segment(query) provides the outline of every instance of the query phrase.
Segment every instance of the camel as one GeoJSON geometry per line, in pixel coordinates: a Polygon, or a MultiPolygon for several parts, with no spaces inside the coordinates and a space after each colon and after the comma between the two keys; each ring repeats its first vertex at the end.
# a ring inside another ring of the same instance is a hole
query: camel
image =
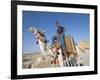
{"type": "Polygon", "coordinates": [[[37,40],[37,42],[39,46],[42,53],[43,57],[41,60],[41,58],[37,58],[39,59],[35,62],[37,64],[38,63],[39,65],[42,60],[43,58],[45,60],[47,58],[51,60],[52,61],[53,60],[54,61],[55,59],[57,67],[65,67],[68,66],[66,67],[75,66],[80,66],[81,62],[82,62],[78,54],[79,54],[79,48],[80,47],[76,46],[75,45],[77,54],[68,54],[69,57],[68,58],[65,54],[65,56],[62,54],[63,53],[61,48],[60,45],[56,45],[55,47],[51,48],[49,48],[47,42],[45,34],[45,31],[38,29],[34,27],[30,27],[29,30],[31,32],[34,34],[37,40]],[[65,59],[63,58],[65,57],[65,59]]]}
{"type": "MultiPolygon", "coordinates": [[[[36,28],[34,27],[31,27],[29,29],[30,32],[32,32],[35,36],[37,38],[37,41],[41,51],[44,59],[45,59],[45,57],[48,57],[48,59],[50,59],[50,60],[54,60],[55,57],[55,54],[57,54],[53,49],[51,49],[48,47],[47,40],[46,40],[46,36],[44,35],[45,33],[45,32],[39,29],[36,28]],[[54,54],[55,53],[55,54],[54,54]]],[[[64,67],[64,64],[63,64],[63,56],[62,56],[62,51],[61,48],[58,49],[59,54],[57,60],[59,62],[56,64],[58,67],[64,67]]],[[[39,63],[39,61],[41,61],[41,59],[40,58],[37,60],[38,62],[35,63],[39,63]]]]}

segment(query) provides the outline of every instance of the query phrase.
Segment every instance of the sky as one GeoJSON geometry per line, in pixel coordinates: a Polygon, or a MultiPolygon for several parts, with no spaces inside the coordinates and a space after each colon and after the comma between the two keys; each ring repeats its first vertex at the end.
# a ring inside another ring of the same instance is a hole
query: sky
{"type": "Polygon", "coordinates": [[[23,53],[27,53],[38,52],[40,51],[39,46],[40,45],[36,44],[36,39],[32,34],[32,33],[28,31],[29,27],[34,27],[39,28],[45,31],[46,32],[45,36],[46,35],[47,40],[49,40],[49,44],[48,42],[49,46],[51,42],[53,36],[56,35],[56,21],[59,21],[62,26],[65,27],[66,31],[65,34],[66,36],[69,35],[73,36],[74,39],[77,44],[79,44],[80,41],[84,40],[89,41],[89,34],[90,36],[89,29],[89,25],[90,27],[89,22],[90,22],[89,19],[89,14],[75,13],[69,13],[65,12],[67,13],[55,12],[40,12],[36,11],[38,12],[34,11],[23,11],[22,15],[23,15],[22,19],[23,19],[22,27],[23,29],[22,34],[23,36],[22,41],[23,39],[22,43],[23,42],[22,44],[23,48],[22,48],[23,53]]]}

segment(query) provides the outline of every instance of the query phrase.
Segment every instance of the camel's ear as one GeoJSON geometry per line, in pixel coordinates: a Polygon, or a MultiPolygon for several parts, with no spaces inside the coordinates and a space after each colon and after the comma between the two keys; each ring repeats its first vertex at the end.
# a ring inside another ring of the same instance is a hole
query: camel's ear
{"type": "Polygon", "coordinates": [[[46,33],[46,31],[42,29],[37,28],[39,32],[40,30],[42,33],[46,33]]]}

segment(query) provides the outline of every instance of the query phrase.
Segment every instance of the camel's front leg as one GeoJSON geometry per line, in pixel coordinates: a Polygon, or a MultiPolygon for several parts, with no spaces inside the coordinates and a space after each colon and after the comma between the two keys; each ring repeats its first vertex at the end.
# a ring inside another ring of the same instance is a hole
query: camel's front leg
{"type": "Polygon", "coordinates": [[[57,51],[59,52],[58,57],[59,65],[60,67],[64,67],[64,63],[63,59],[62,50],[60,49],[57,51]]]}

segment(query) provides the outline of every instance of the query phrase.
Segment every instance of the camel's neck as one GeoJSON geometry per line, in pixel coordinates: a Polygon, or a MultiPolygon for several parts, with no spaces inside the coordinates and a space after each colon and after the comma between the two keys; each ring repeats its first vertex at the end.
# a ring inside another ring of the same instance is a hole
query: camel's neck
{"type": "Polygon", "coordinates": [[[39,40],[38,39],[39,46],[41,51],[43,55],[48,55],[49,56],[53,55],[52,51],[49,49],[47,44],[46,43],[39,40]]]}
{"type": "Polygon", "coordinates": [[[39,46],[41,51],[45,51],[45,50],[47,47],[46,43],[38,39],[39,46]]]}

